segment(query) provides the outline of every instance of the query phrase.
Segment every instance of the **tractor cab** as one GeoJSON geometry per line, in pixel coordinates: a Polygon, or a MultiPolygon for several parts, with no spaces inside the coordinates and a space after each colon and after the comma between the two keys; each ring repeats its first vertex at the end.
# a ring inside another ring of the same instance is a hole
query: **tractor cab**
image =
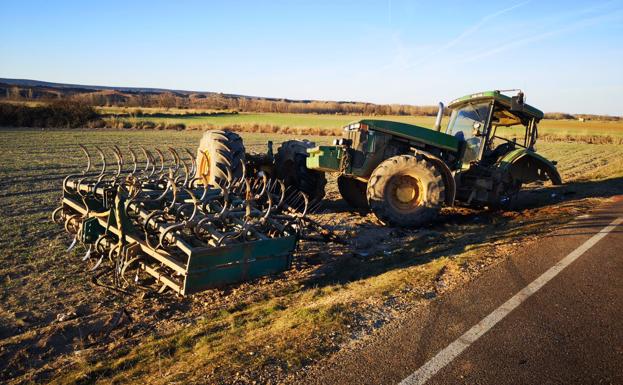
{"type": "Polygon", "coordinates": [[[537,124],[543,117],[543,112],[524,103],[524,97],[522,91],[512,97],[503,94],[499,91],[489,91],[470,95],[452,101],[448,106],[452,111],[446,133],[455,137],[464,143],[464,149],[461,159],[462,169],[468,169],[472,163],[481,161],[490,164],[494,163],[502,156],[519,147],[533,151],[537,136],[537,124]]]}

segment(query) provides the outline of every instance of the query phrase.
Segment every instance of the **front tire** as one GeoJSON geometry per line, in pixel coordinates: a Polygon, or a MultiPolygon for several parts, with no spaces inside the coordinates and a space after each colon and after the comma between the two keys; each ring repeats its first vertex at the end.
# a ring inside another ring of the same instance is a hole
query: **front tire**
{"type": "Polygon", "coordinates": [[[400,155],[385,160],[374,170],[368,182],[367,189],[367,198],[371,210],[382,223],[390,226],[409,227],[421,226],[431,221],[437,216],[445,198],[445,187],[442,176],[431,162],[421,155],[400,155]]]}
{"type": "Polygon", "coordinates": [[[241,137],[237,134],[231,131],[225,130],[214,130],[205,132],[200,142],[197,152],[197,177],[200,178],[206,174],[209,185],[217,187],[228,180],[228,172],[235,179],[241,178],[245,156],[245,149],[241,137]]]}

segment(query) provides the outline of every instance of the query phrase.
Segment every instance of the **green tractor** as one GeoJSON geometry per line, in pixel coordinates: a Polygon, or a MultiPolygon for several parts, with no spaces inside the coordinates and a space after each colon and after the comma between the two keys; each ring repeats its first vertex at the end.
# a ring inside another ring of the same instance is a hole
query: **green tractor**
{"type": "Polygon", "coordinates": [[[453,101],[447,106],[452,110],[446,131],[441,133],[441,122],[445,109],[441,102],[434,129],[391,121],[366,119],[346,125],[344,137],[336,140],[333,146],[318,146],[307,150],[306,166],[310,171],[339,173],[338,187],[343,199],[356,209],[370,210],[386,225],[411,227],[422,225],[432,220],[443,206],[452,206],[457,203],[474,207],[507,207],[516,196],[523,184],[549,180],[555,185],[563,183],[555,164],[535,152],[537,125],[543,117],[543,112],[524,103],[524,94],[520,91],[513,97],[501,93],[507,91],[487,91],[466,96],[453,101]],[[502,135],[510,131],[507,126],[521,131],[513,135],[502,135]]]}

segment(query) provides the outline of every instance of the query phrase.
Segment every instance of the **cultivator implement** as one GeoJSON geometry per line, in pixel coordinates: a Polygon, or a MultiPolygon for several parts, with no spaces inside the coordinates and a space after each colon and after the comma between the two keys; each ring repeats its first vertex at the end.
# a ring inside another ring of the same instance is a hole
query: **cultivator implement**
{"type": "Polygon", "coordinates": [[[169,288],[182,296],[229,283],[247,280],[289,268],[293,252],[306,221],[305,216],[309,210],[308,197],[303,193],[288,189],[281,181],[269,179],[265,173],[243,169],[242,175],[236,179],[228,172],[226,178],[208,184],[208,174],[198,174],[195,156],[190,150],[129,148],[125,154],[116,145],[112,149],[114,161],[110,161],[101,148],[95,146],[101,165],[94,171],[92,157],[86,147],[80,145],[88,163],[82,173],[67,176],[63,182],[62,205],[53,212],[53,219],[75,237],[70,248],[81,242],[87,250],[83,259],[90,262],[92,270],[102,270],[95,275],[98,284],[125,291],[132,282],[141,282],[146,275],[154,278],[161,286],[161,290],[169,288]]]}

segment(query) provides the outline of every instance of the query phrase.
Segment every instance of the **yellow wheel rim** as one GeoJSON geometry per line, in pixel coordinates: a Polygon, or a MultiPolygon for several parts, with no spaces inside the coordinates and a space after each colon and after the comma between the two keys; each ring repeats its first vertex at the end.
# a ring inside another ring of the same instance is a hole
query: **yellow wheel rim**
{"type": "Polygon", "coordinates": [[[199,164],[198,171],[199,177],[201,177],[204,183],[207,184],[209,180],[211,172],[210,167],[210,156],[208,152],[208,151],[203,150],[205,151],[200,151],[203,156],[201,158],[199,164]]]}
{"type": "Polygon", "coordinates": [[[415,177],[408,175],[398,175],[391,178],[388,188],[388,197],[391,204],[393,206],[399,210],[410,210],[420,205],[422,198],[421,192],[422,190],[420,181],[415,177]]]}

